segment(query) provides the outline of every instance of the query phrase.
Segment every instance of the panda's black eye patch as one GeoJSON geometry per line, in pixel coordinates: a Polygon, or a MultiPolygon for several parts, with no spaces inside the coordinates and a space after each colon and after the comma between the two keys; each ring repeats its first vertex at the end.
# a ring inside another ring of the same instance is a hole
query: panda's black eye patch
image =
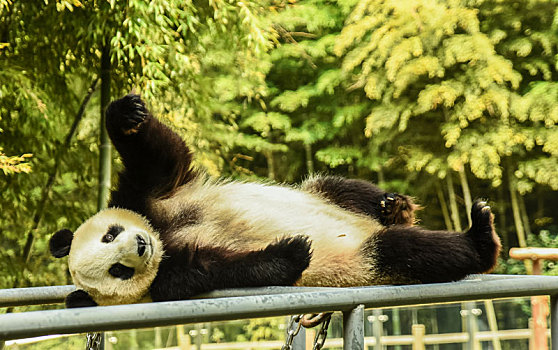
{"type": "Polygon", "coordinates": [[[106,234],[102,237],[102,242],[105,243],[109,243],[113,241],[118,235],[120,232],[124,231],[124,227],[123,227],[119,225],[111,225],[108,229],[106,234]]]}
{"type": "Polygon", "coordinates": [[[130,279],[134,275],[135,269],[131,268],[119,263],[115,263],[110,267],[108,272],[114,277],[124,280],[130,279]]]}

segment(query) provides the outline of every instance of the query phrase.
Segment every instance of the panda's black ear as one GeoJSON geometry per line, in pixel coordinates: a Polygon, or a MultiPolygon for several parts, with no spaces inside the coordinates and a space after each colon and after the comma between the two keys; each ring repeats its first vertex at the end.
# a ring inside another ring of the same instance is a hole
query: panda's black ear
{"type": "Polygon", "coordinates": [[[72,292],[66,297],[65,302],[66,308],[90,307],[98,305],[86,291],[77,289],[77,290],[72,292]]]}
{"type": "Polygon", "coordinates": [[[73,232],[67,229],[62,229],[54,234],[50,239],[49,244],[50,251],[53,256],[57,258],[63,257],[69,254],[71,244],[73,237],[73,232]]]}

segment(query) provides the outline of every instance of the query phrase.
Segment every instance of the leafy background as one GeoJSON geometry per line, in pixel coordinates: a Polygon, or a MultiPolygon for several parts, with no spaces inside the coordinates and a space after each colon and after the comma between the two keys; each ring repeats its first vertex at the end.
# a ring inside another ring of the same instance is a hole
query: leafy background
{"type": "MultiPolygon", "coordinates": [[[[312,173],[327,173],[371,180],[389,190],[410,194],[425,208],[420,214],[421,225],[434,229],[463,230],[468,224],[468,209],[475,198],[488,198],[496,214],[496,223],[504,248],[498,273],[526,273],[530,267],[508,259],[508,249],[517,246],[557,246],[558,135],[557,30],[556,1],[544,0],[270,0],[260,1],[198,0],[187,2],[175,0],[129,1],[81,0],[22,1],[0,0],[0,288],[69,284],[64,261],[56,261],[48,255],[48,235],[64,227],[74,229],[107,199],[99,194],[102,172],[111,180],[122,165],[114,152],[106,158],[113,171],[100,161],[101,114],[107,99],[115,99],[131,91],[140,93],[157,115],[182,135],[197,155],[197,166],[216,176],[295,183],[312,173]]],[[[545,264],[546,273],[557,274],[555,263],[545,264]]]]}

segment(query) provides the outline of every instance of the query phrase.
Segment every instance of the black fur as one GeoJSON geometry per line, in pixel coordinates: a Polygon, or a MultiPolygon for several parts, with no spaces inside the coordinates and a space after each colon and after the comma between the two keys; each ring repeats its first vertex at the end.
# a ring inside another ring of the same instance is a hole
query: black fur
{"type": "Polygon", "coordinates": [[[113,241],[120,233],[124,231],[124,227],[120,225],[111,225],[107,231],[107,232],[103,237],[101,241],[104,243],[109,243],[113,241]]]}
{"type": "Polygon", "coordinates": [[[498,238],[495,234],[492,225],[493,217],[488,206],[483,202],[477,201],[472,208],[472,227],[464,233],[441,231],[431,231],[416,227],[390,226],[383,230],[377,237],[373,238],[366,249],[370,249],[377,257],[377,270],[387,282],[395,283],[428,283],[454,281],[461,279],[470,274],[485,272],[494,266],[500,247],[498,238]]]}
{"type": "Polygon", "coordinates": [[[125,280],[132,278],[135,272],[135,270],[134,269],[124,265],[120,263],[115,263],[110,267],[108,271],[111,276],[112,274],[112,276],[120,279],[125,280]]]}
{"type": "Polygon", "coordinates": [[[368,215],[376,219],[386,226],[395,224],[410,225],[414,223],[415,216],[414,212],[417,207],[412,201],[410,197],[394,193],[389,193],[366,181],[357,179],[347,179],[336,176],[326,176],[309,179],[302,184],[302,189],[313,193],[317,193],[342,208],[358,213],[368,215]]]}
{"type": "Polygon", "coordinates": [[[73,237],[73,232],[67,229],[62,229],[55,233],[51,238],[49,242],[49,248],[51,253],[54,257],[59,258],[63,257],[69,254],[73,237]]]}
{"type": "Polygon", "coordinates": [[[65,304],[67,308],[88,307],[92,307],[98,305],[92,298],[88,293],[82,290],[76,290],[68,295],[65,300],[65,304]]]}
{"type": "Polygon", "coordinates": [[[164,197],[170,195],[176,188],[192,179],[195,175],[190,167],[192,158],[190,151],[181,138],[169,128],[160,122],[149,113],[140,97],[136,95],[128,95],[123,98],[112,102],[107,109],[106,116],[106,125],[110,138],[121,156],[125,169],[119,176],[119,186],[111,195],[110,207],[117,207],[126,208],[137,212],[146,215],[146,198],[151,197],[164,197]]]}
{"type": "Polygon", "coordinates": [[[217,289],[241,287],[254,287],[274,285],[279,286],[293,285],[300,277],[303,271],[308,267],[311,258],[310,241],[304,236],[296,236],[282,239],[268,246],[263,250],[244,253],[235,252],[223,247],[201,247],[194,249],[185,249],[175,252],[170,252],[160,264],[159,272],[151,286],[150,294],[154,301],[175,300],[187,299],[195,295],[217,289]]]}
{"type": "Polygon", "coordinates": [[[174,216],[170,222],[161,222],[161,220],[156,220],[155,226],[163,226],[167,228],[165,231],[171,233],[184,227],[198,224],[202,222],[203,217],[203,213],[201,207],[196,205],[192,205],[183,208],[178,214],[174,216]]]}

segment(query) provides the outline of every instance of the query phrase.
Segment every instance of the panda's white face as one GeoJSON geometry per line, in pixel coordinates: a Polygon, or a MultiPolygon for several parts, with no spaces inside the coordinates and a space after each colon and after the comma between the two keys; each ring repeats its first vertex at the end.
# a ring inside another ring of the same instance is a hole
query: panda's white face
{"type": "Polygon", "coordinates": [[[162,245],[157,234],[151,227],[145,218],[131,211],[123,209],[110,208],[102,211],[89,219],[76,230],[71,245],[68,264],[74,283],[77,288],[85,290],[100,305],[107,305],[139,302],[148,293],[149,287],[156,275],[163,252],[162,245]]]}

